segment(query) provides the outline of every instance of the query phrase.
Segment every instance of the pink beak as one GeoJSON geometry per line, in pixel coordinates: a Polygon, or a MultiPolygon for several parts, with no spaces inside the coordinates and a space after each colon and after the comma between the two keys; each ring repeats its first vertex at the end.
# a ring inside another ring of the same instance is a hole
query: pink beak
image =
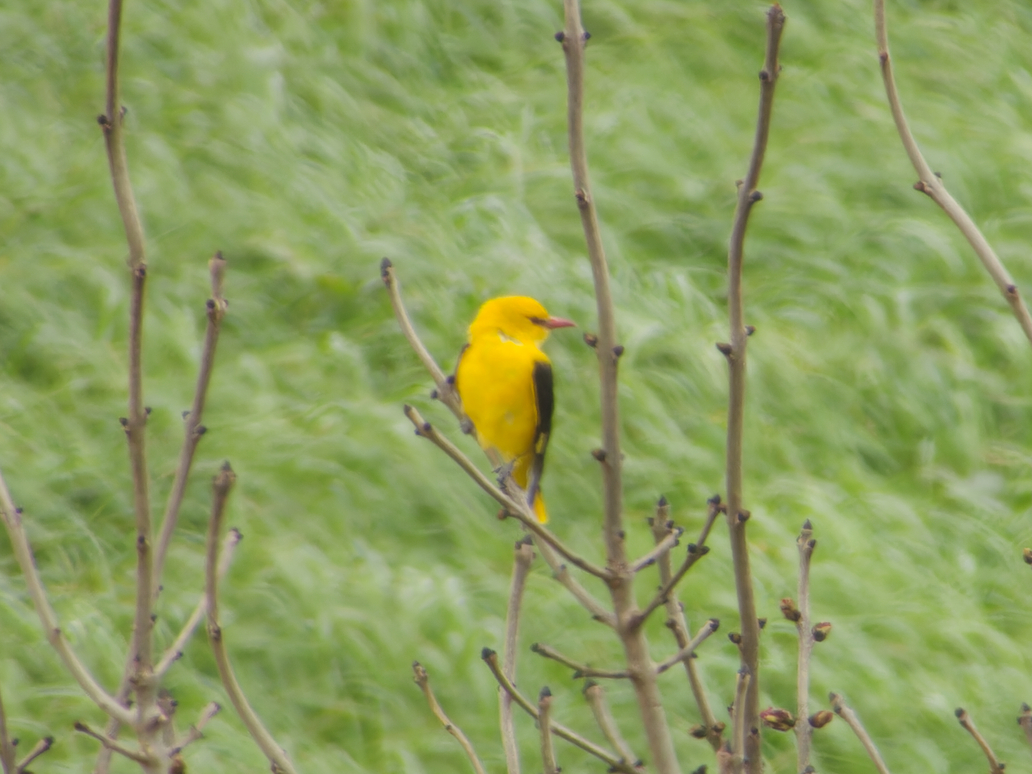
{"type": "Polygon", "coordinates": [[[576,324],[570,320],[563,318],[550,316],[543,322],[543,326],[549,330],[567,327],[576,327],[576,324]]]}

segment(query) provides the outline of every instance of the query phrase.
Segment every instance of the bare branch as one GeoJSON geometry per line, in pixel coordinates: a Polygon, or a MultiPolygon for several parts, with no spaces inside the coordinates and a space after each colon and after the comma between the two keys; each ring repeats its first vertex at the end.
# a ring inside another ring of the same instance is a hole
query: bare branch
{"type": "Polygon", "coordinates": [[[600,602],[591,595],[573,576],[566,565],[561,563],[554,549],[545,541],[540,539],[534,542],[543,558],[552,570],[554,578],[568,590],[571,594],[592,616],[596,620],[612,628],[616,627],[616,619],[612,612],[605,609],[600,602]]]}
{"type": "Polygon", "coordinates": [[[876,36],[883,79],[892,115],[905,150],[920,179],[913,188],[926,194],[945,211],[971,245],[985,268],[1010,306],[1027,338],[1032,342],[1032,317],[1007,270],[975,223],[957,201],[947,191],[940,177],[932,171],[923,156],[909,128],[896,87],[888,45],[888,38],[884,0],[875,0],[874,9],[876,36]]]}
{"type": "Polygon", "coordinates": [[[56,614],[51,606],[42,583],[21,519],[21,512],[15,505],[0,471],[0,512],[21,571],[25,578],[28,590],[47,639],[58,654],[65,666],[87,695],[101,710],[125,723],[133,722],[133,714],[110,695],[99,685],[71,648],[58,625],[56,614]]]}
{"type": "Polygon", "coordinates": [[[194,742],[203,738],[203,730],[211,719],[222,710],[221,706],[216,702],[210,702],[202,711],[198,721],[190,727],[183,737],[172,746],[169,753],[170,756],[178,755],[181,751],[194,742]]]}
{"type": "Polygon", "coordinates": [[[54,739],[51,735],[37,741],[36,745],[31,749],[27,755],[18,762],[15,771],[19,774],[26,774],[27,767],[35,760],[44,754],[52,748],[54,743],[54,739]]]}
{"type": "Polygon", "coordinates": [[[846,705],[840,694],[832,693],[828,695],[834,712],[838,715],[848,724],[860,741],[880,774],[890,774],[874,743],[864,728],[854,711],[846,705]]]}
{"type": "MultiPolygon", "coordinates": [[[[506,621],[506,631],[503,670],[509,680],[515,682],[517,651],[517,643],[521,606],[527,578],[534,557],[533,542],[528,535],[515,543],[513,572],[506,621]]],[[[502,690],[499,694],[500,724],[502,742],[509,774],[520,774],[520,763],[512,706],[511,696],[502,690]]]]}
{"type": "Polygon", "coordinates": [[[574,670],[573,678],[577,679],[588,677],[614,679],[622,679],[630,677],[626,670],[602,670],[594,668],[589,665],[576,662],[547,645],[535,642],[531,647],[531,651],[541,656],[558,662],[574,670]]]}
{"type": "Polygon", "coordinates": [[[672,548],[679,545],[679,540],[684,531],[682,527],[675,527],[669,531],[667,535],[658,542],[653,549],[630,565],[630,572],[637,573],[643,569],[652,565],[662,556],[668,554],[672,548]]]}
{"type": "MultiPolygon", "coordinates": [[[[612,770],[626,774],[638,774],[635,769],[605,750],[560,724],[553,722],[550,725],[551,732],[608,764],[612,770]]],[[[511,695],[516,704],[535,719],[539,721],[539,711],[537,707],[525,698],[505,676],[499,666],[496,652],[488,648],[483,648],[482,657],[502,689],[511,695]]]]}
{"type": "MultiPolygon", "coordinates": [[[[752,206],[763,197],[757,188],[767,145],[775,88],[780,70],[778,54],[785,16],[780,6],[774,3],[767,13],[767,40],[764,66],[760,73],[760,101],[754,142],[747,175],[740,184],[730,240],[728,259],[729,287],[728,291],[731,343],[720,347],[729,364],[729,400],[727,442],[726,482],[728,505],[727,512],[742,633],[742,663],[749,676],[749,688],[743,708],[743,728],[759,728],[759,631],[749,562],[746,526],[748,515],[743,506],[743,438],[747,340],[751,330],[745,326],[742,286],[745,235],[752,206]]],[[[749,735],[749,748],[743,752],[755,772],[761,771],[762,763],[758,735],[749,735]]]]}
{"type": "Polygon", "coordinates": [[[463,748],[470,760],[476,774],[485,774],[485,770],[469,740],[459,727],[452,723],[437,701],[429,684],[429,677],[424,667],[417,661],[413,663],[414,680],[424,693],[432,712],[448,733],[455,737],[463,748]]]}
{"type": "Polygon", "coordinates": [[[209,270],[211,277],[212,295],[206,305],[207,324],[198,377],[191,409],[184,417],[185,436],[163,520],[154,560],[153,572],[155,596],[160,585],[163,569],[177,520],[196,449],[207,428],[201,424],[222,321],[228,309],[228,304],[222,294],[227,262],[219,251],[209,261],[209,270]]]}
{"type": "Polygon", "coordinates": [[[206,544],[206,561],[205,568],[208,628],[209,638],[223,685],[238,714],[254,740],[270,762],[275,771],[296,774],[293,766],[285,754],[266,729],[248,702],[236,678],[228,656],[218,616],[218,586],[217,557],[225,506],[236,477],[227,461],[213,480],[213,503],[206,544]]]}
{"type": "MultiPolygon", "coordinates": [[[[182,657],[184,648],[202,619],[206,616],[207,608],[207,596],[203,592],[191,615],[172,644],[166,651],[154,670],[155,678],[160,680],[175,661],[182,657]]],[[[220,553],[217,573],[220,581],[224,578],[232,561],[237,546],[242,538],[242,534],[235,528],[231,528],[228,532],[225,544],[220,553]]]]}
{"type": "Polygon", "coordinates": [[[545,541],[571,563],[583,570],[605,580],[610,576],[608,570],[598,567],[567,548],[556,536],[541,525],[524,497],[512,498],[493,483],[456,447],[433,426],[424,420],[418,411],[410,405],[404,405],[404,412],[416,429],[416,434],[429,440],[439,447],[461,467],[486,492],[499,502],[509,515],[515,518],[536,536],[545,541]]]}
{"type": "Polygon", "coordinates": [[[658,665],[656,669],[656,674],[661,674],[685,659],[693,657],[695,650],[712,634],[719,628],[719,620],[715,618],[711,618],[690,641],[675,654],[658,665]]]}
{"type": "Polygon", "coordinates": [[[147,755],[142,752],[130,749],[122,745],[118,742],[102,734],[96,732],[82,722],[76,722],[74,726],[75,730],[93,738],[100,742],[104,747],[112,751],[138,763],[149,769],[154,767],[157,763],[153,756],[147,755]]]}
{"type": "Polygon", "coordinates": [[[606,701],[604,691],[600,684],[592,680],[587,680],[583,691],[598,725],[603,734],[613,748],[618,751],[624,761],[637,767],[641,765],[641,761],[632,753],[626,742],[622,737],[606,701]]]}
{"type": "MultiPolygon", "coordinates": [[[[715,751],[720,750],[725,724],[716,720],[710,708],[701,680],[698,675],[693,657],[682,660],[693,695],[703,720],[701,727],[694,727],[691,732],[694,736],[707,739],[715,751]]],[[[669,553],[659,558],[658,563],[661,587],[672,588],[666,599],[667,626],[673,634],[679,648],[684,648],[691,639],[681,603],[673,592],[673,587],[670,583],[672,576],[669,553]]],[[[654,540],[659,541],[673,526],[669,518],[670,507],[665,497],[661,497],[657,504],[656,514],[651,523],[654,540]]],[[[720,496],[715,496],[708,501],[707,520],[698,544],[703,544],[719,510],[720,496]]]]}
{"type": "Polygon", "coordinates": [[[966,710],[962,708],[959,708],[954,712],[960,724],[973,738],[982,750],[988,760],[990,768],[990,774],[1004,774],[1005,765],[999,761],[995,754],[986,740],[977,729],[966,710]]]}
{"type": "Polygon", "coordinates": [[[748,668],[744,666],[737,672],[735,697],[732,709],[732,731],[731,735],[732,747],[732,770],[737,774],[743,770],[746,758],[746,703],[750,685],[752,681],[748,668]]]}
{"type": "Polygon", "coordinates": [[[686,557],[677,571],[663,585],[642,612],[635,617],[634,626],[640,626],[654,610],[668,602],[671,593],[677,585],[694,565],[698,561],[710,551],[708,546],[693,543],[688,545],[686,557]]]}
{"type": "Polygon", "coordinates": [[[16,752],[15,747],[8,733],[8,731],[2,696],[0,696],[0,768],[1,766],[4,774],[16,774],[16,752]]]}
{"type": "Polygon", "coordinates": [[[809,580],[811,559],[816,545],[816,540],[812,538],[813,531],[811,522],[807,518],[797,539],[799,558],[799,577],[798,582],[799,614],[796,624],[799,640],[799,646],[797,668],[797,711],[796,716],[799,720],[795,726],[797,742],[797,771],[802,772],[810,763],[813,729],[810,723],[804,721],[809,715],[809,685],[810,663],[815,641],[811,625],[809,596],[810,592],[809,580]]]}
{"type": "Polygon", "coordinates": [[[541,753],[543,765],[543,774],[559,774],[560,770],[556,762],[552,740],[550,715],[552,700],[552,694],[546,685],[539,694],[538,707],[538,725],[540,736],[541,753]]]}
{"type": "Polygon", "coordinates": [[[1032,749],[1032,708],[1026,703],[1022,703],[1022,714],[1018,717],[1017,721],[1025,733],[1028,743],[1032,749]]]}

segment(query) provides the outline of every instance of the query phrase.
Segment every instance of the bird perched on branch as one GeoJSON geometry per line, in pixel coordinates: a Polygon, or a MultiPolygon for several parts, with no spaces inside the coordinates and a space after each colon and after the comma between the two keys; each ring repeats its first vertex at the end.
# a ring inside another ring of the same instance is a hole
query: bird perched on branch
{"type": "Polygon", "coordinates": [[[574,326],[572,321],[550,316],[540,303],[530,297],[509,296],[492,299],[483,304],[469,329],[469,341],[460,354],[455,376],[455,386],[482,448],[496,450],[517,484],[526,491],[528,501],[541,524],[547,522],[548,516],[541,496],[540,483],[554,407],[552,364],[539,347],[553,329],[574,326]]]}

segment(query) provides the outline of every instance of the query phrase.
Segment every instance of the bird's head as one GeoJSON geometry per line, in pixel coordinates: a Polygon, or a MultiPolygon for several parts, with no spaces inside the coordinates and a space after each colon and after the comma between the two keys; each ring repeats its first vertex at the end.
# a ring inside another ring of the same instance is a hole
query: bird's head
{"type": "Polygon", "coordinates": [[[469,330],[471,340],[482,334],[499,332],[506,337],[522,342],[536,344],[544,341],[552,329],[575,326],[570,320],[550,316],[543,306],[533,298],[522,296],[505,296],[486,301],[481,307],[469,330]]]}

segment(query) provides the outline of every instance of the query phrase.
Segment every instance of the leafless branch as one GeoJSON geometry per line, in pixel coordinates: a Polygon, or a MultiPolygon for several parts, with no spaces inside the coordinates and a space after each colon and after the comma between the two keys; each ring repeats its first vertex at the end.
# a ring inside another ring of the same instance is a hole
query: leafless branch
{"type": "Polygon", "coordinates": [[[637,767],[642,764],[631,751],[626,742],[622,737],[606,701],[604,691],[600,684],[592,680],[587,680],[584,687],[584,693],[597,724],[605,737],[613,748],[619,753],[624,761],[637,767]]]}
{"type": "MultiPolygon", "coordinates": [[[[552,721],[550,725],[551,732],[599,759],[610,766],[612,770],[626,774],[639,774],[632,767],[607,751],[567,728],[552,721]]],[[[502,689],[511,695],[516,704],[535,719],[539,720],[539,709],[524,697],[503,674],[499,665],[496,652],[488,648],[483,648],[482,657],[502,689]]]]}
{"type": "Polygon", "coordinates": [[[535,642],[531,647],[532,652],[562,664],[574,670],[573,676],[575,679],[588,677],[610,679],[621,679],[630,677],[626,670],[602,670],[594,668],[589,665],[580,663],[573,660],[547,645],[535,642]]]}
{"type": "Polygon", "coordinates": [[[809,685],[810,663],[815,641],[811,626],[809,597],[810,593],[810,565],[816,542],[812,537],[813,531],[811,522],[807,518],[797,539],[797,546],[799,554],[799,577],[798,581],[799,617],[795,622],[799,639],[799,645],[797,669],[797,707],[795,731],[797,739],[797,770],[801,772],[810,764],[813,728],[805,719],[809,717],[809,685]]]}
{"type": "MultiPolygon", "coordinates": [[[[667,580],[648,604],[635,618],[635,626],[639,626],[659,607],[666,604],[677,585],[694,565],[710,551],[709,547],[701,544],[688,544],[686,557],[676,572],[667,580]]],[[[713,523],[709,520],[707,527],[713,523]]]]}
{"type": "Polygon", "coordinates": [[[476,774],[485,774],[485,770],[469,740],[459,727],[452,723],[437,701],[429,684],[429,677],[424,667],[417,661],[413,663],[414,680],[423,692],[432,712],[448,733],[455,737],[463,748],[470,760],[476,774]]]}
{"type": "Polygon", "coordinates": [[[834,712],[838,715],[848,724],[860,741],[880,774],[890,774],[874,743],[864,728],[855,712],[845,704],[844,699],[838,694],[832,693],[828,695],[834,712]]]}
{"type": "Polygon", "coordinates": [[[14,770],[18,774],[26,774],[27,767],[35,760],[44,754],[52,748],[55,740],[52,736],[48,736],[37,741],[37,742],[25,757],[20,760],[14,770]]]}
{"type": "Polygon", "coordinates": [[[1026,703],[1022,703],[1022,714],[1018,717],[1017,722],[1022,728],[1025,734],[1031,749],[1032,747],[1032,708],[1026,703]]]}
{"type": "Polygon", "coordinates": [[[124,723],[133,723],[133,714],[118,702],[99,685],[71,648],[59,627],[56,615],[48,599],[22,522],[20,509],[16,509],[1,472],[0,474],[0,512],[14,552],[47,640],[56,651],[68,670],[95,704],[110,716],[119,718],[124,723]]]}
{"type": "Polygon", "coordinates": [[[945,211],[971,245],[985,268],[1010,306],[1027,338],[1032,342],[1032,318],[1011,277],[978,227],[957,201],[950,195],[939,176],[932,171],[923,156],[909,128],[895,84],[889,47],[884,0],[875,0],[874,9],[876,36],[882,74],[888,100],[896,127],[905,150],[920,179],[913,188],[926,194],[945,211]]]}
{"type": "MultiPolygon", "coordinates": [[[[692,657],[682,660],[693,696],[699,709],[703,722],[701,726],[692,729],[693,735],[707,739],[715,751],[720,750],[725,724],[717,721],[712,712],[692,657]]],[[[669,553],[659,558],[658,564],[661,588],[671,587],[666,599],[667,626],[673,634],[679,648],[687,646],[691,639],[682,604],[678,600],[670,583],[672,576],[669,553]]],[[[673,527],[669,517],[670,507],[665,497],[661,497],[657,504],[656,512],[651,524],[654,540],[659,541],[673,527]]],[[[708,501],[707,520],[698,544],[703,545],[710,529],[719,511],[720,497],[715,496],[708,501]]]]}
{"type": "Polygon", "coordinates": [[[552,700],[552,694],[546,685],[539,694],[538,707],[538,724],[540,736],[541,753],[543,765],[543,774],[559,774],[560,770],[556,762],[552,740],[550,715],[552,700]]]}
{"type": "Polygon", "coordinates": [[[194,742],[203,738],[203,730],[211,719],[221,711],[221,706],[216,702],[210,702],[202,711],[198,721],[190,727],[180,740],[176,741],[169,751],[170,756],[178,755],[181,751],[194,742]]]}
{"type": "Polygon", "coordinates": [[[679,545],[679,540],[684,531],[682,527],[675,527],[669,531],[667,535],[658,542],[653,549],[637,560],[631,563],[630,570],[633,573],[638,573],[643,569],[652,565],[662,556],[668,554],[672,548],[679,545]]]}
{"type": "Polygon", "coordinates": [[[493,483],[478,469],[474,463],[432,425],[424,419],[414,407],[406,405],[403,410],[415,427],[417,435],[426,438],[439,447],[450,457],[486,492],[499,502],[509,515],[515,518],[536,536],[546,542],[572,564],[592,575],[604,579],[609,578],[609,572],[605,569],[598,567],[567,548],[556,536],[540,524],[524,497],[512,498],[493,483]]]}
{"type": "MultiPolygon", "coordinates": [[[[743,506],[743,438],[747,340],[751,330],[745,326],[742,286],[745,235],[753,205],[763,197],[757,189],[768,139],[776,83],[780,72],[778,53],[785,17],[780,5],[773,4],[767,14],[767,39],[764,66],[760,73],[760,103],[754,142],[747,175],[740,184],[730,240],[728,261],[729,287],[728,291],[731,344],[719,346],[729,364],[729,400],[727,442],[726,482],[728,505],[727,512],[742,633],[742,662],[749,676],[749,688],[743,708],[743,728],[759,728],[759,631],[749,561],[746,528],[748,513],[743,506]]],[[[755,774],[763,767],[759,746],[759,736],[749,734],[749,747],[743,754],[755,774]]]]}
{"type": "Polygon", "coordinates": [[[960,724],[973,738],[982,750],[988,761],[990,768],[990,774],[1003,774],[1005,766],[996,756],[987,741],[977,729],[966,710],[962,708],[959,708],[954,712],[960,724]]]}
{"type": "Polygon", "coordinates": [[[106,748],[129,759],[141,764],[149,770],[153,768],[157,763],[153,756],[125,747],[115,740],[94,731],[84,723],[76,722],[74,727],[76,731],[80,732],[97,740],[106,748]]]}
{"type": "Polygon", "coordinates": [[[208,628],[209,638],[223,685],[238,714],[254,740],[270,762],[274,771],[295,774],[295,769],[285,754],[266,729],[248,702],[236,678],[230,662],[218,616],[218,584],[217,561],[222,524],[227,500],[236,478],[231,467],[227,461],[213,480],[213,503],[206,544],[206,561],[205,568],[208,628]]]}
{"type": "MultiPolygon", "coordinates": [[[[520,614],[526,582],[534,556],[533,542],[528,535],[516,542],[514,553],[514,565],[507,610],[503,670],[510,681],[515,682],[516,664],[518,648],[517,644],[520,614]]],[[[520,770],[519,750],[517,745],[511,695],[500,690],[499,699],[501,736],[509,774],[519,774],[520,770]]]]}
{"type": "Polygon", "coordinates": [[[565,564],[561,562],[553,548],[546,541],[538,539],[535,544],[545,561],[553,571],[553,577],[570,592],[573,597],[591,614],[594,619],[614,629],[616,624],[615,616],[609,611],[576,580],[565,564]]]}
{"type": "MultiPolygon", "coordinates": [[[[206,614],[207,596],[202,594],[190,617],[187,621],[174,641],[165,652],[162,658],[156,666],[154,671],[156,679],[163,677],[174,662],[181,658],[186,644],[206,614]]],[[[231,528],[228,532],[226,540],[220,553],[217,571],[219,581],[223,579],[232,561],[237,546],[242,538],[242,534],[235,528],[231,528]]]]}
{"type": "Polygon", "coordinates": [[[744,666],[737,672],[735,696],[732,708],[732,769],[736,774],[740,774],[744,767],[746,759],[746,723],[747,719],[746,704],[750,684],[752,680],[748,668],[744,666]]]}
{"type": "Polygon", "coordinates": [[[4,774],[15,774],[16,770],[16,752],[15,747],[8,733],[8,731],[2,696],[0,696],[0,768],[1,766],[4,774]]]}
{"type": "Polygon", "coordinates": [[[693,656],[696,649],[712,634],[719,628],[719,620],[715,618],[711,618],[707,622],[693,638],[674,655],[660,663],[656,669],[656,674],[661,674],[680,662],[693,656]]]}

